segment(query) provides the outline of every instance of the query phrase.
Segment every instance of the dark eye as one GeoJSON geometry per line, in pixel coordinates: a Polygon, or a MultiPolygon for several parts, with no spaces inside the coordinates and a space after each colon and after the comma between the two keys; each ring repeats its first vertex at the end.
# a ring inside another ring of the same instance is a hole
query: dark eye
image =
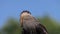
{"type": "Polygon", "coordinates": [[[28,12],[26,12],[30,14],[32,13],[28,12]]]}
{"type": "Polygon", "coordinates": [[[26,12],[29,13],[31,12],[26,12]]]}

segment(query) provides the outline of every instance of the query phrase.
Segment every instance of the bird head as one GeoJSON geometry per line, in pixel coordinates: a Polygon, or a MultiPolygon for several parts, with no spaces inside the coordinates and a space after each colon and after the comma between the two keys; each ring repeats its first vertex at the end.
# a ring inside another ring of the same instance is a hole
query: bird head
{"type": "Polygon", "coordinates": [[[20,21],[21,25],[22,25],[24,17],[29,15],[30,17],[31,15],[31,13],[29,11],[25,10],[21,12],[20,17],[20,21]]]}
{"type": "Polygon", "coordinates": [[[25,17],[23,16],[31,15],[31,13],[29,11],[25,10],[23,11],[22,11],[20,16],[25,17]]]}

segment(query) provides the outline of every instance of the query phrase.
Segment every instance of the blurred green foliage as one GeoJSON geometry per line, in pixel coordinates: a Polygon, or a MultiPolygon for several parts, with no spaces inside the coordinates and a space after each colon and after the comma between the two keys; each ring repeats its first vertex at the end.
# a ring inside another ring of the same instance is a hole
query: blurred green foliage
{"type": "MultiPolygon", "coordinates": [[[[48,16],[43,16],[45,17],[40,18],[42,17],[37,18],[40,22],[42,24],[45,26],[48,32],[48,34],[60,34],[60,27],[57,22],[52,19],[48,16]]],[[[2,33],[5,34],[21,34],[22,28],[20,27],[20,23],[17,19],[11,18],[9,19],[8,19],[7,23],[5,25],[2,30],[2,33]]]]}

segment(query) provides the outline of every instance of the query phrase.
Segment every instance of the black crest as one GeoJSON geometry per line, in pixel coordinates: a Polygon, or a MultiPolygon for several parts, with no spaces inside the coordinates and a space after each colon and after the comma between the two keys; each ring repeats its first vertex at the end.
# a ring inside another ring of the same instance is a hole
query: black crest
{"type": "Polygon", "coordinates": [[[27,10],[25,10],[20,13],[22,14],[26,12],[30,14],[32,13],[27,10]]]}

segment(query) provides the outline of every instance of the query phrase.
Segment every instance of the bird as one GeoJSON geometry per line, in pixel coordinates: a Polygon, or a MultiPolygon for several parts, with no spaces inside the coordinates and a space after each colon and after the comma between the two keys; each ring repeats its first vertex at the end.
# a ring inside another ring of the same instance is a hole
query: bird
{"type": "Polygon", "coordinates": [[[23,10],[20,15],[20,25],[22,28],[22,34],[48,34],[46,27],[39,22],[37,18],[36,20],[35,16],[34,18],[32,14],[31,16],[31,12],[27,10],[23,10]]]}

